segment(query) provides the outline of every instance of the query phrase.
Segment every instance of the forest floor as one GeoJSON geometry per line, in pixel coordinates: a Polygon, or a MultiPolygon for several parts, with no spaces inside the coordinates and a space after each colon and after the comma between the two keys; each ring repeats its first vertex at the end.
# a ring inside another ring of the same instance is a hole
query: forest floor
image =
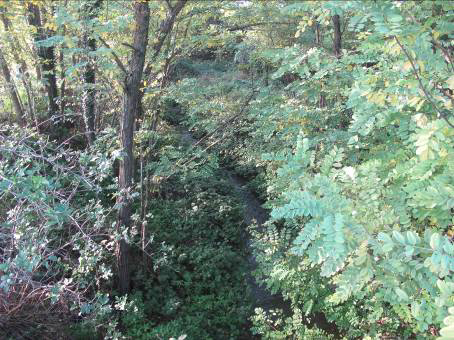
{"type": "MultiPolygon", "coordinates": [[[[247,183],[244,179],[227,169],[222,169],[228,181],[232,186],[234,192],[240,199],[245,208],[244,211],[244,223],[248,226],[254,225],[259,230],[269,217],[267,212],[257,198],[247,187],[247,183]]],[[[289,309],[289,302],[286,302],[281,295],[272,294],[264,287],[260,285],[253,276],[253,272],[257,266],[256,258],[253,254],[252,243],[253,245],[252,235],[245,230],[246,244],[248,255],[249,272],[247,273],[248,283],[251,290],[255,308],[261,308],[266,311],[279,308],[285,311],[289,309]]],[[[181,137],[183,142],[189,146],[194,145],[197,141],[187,129],[180,129],[181,137]]]]}
{"type": "MultiPolygon", "coordinates": [[[[268,211],[262,207],[262,204],[255,194],[248,188],[248,181],[234,172],[233,170],[223,168],[222,172],[232,188],[232,194],[238,197],[244,207],[244,223],[247,227],[244,231],[244,236],[248,263],[247,282],[251,292],[254,308],[260,308],[269,314],[273,315],[273,310],[281,310],[285,316],[291,316],[291,310],[290,301],[285,301],[281,294],[273,294],[263,286],[258,283],[253,274],[257,267],[257,263],[253,248],[254,236],[248,231],[251,227],[260,232],[263,228],[264,223],[268,220],[268,211]]],[[[311,328],[315,326],[326,331],[327,333],[339,338],[339,332],[336,326],[327,320],[324,314],[317,313],[311,316],[311,321],[306,324],[311,328]]],[[[178,130],[180,134],[181,140],[188,148],[195,145],[198,141],[186,127],[179,125],[178,130]]],[[[258,339],[261,337],[253,337],[258,339]]]]}

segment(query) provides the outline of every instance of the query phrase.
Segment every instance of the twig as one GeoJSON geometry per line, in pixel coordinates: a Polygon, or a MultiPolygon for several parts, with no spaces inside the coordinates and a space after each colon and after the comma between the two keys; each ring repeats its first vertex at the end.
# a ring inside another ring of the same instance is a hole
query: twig
{"type": "Polygon", "coordinates": [[[235,31],[242,30],[259,26],[270,25],[291,25],[294,23],[290,22],[274,22],[264,21],[266,22],[248,23],[250,24],[231,26],[233,27],[226,27],[227,31],[231,32],[235,31]]]}
{"type": "Polygon", "coordinates": [[[118,66],[122,71],[126,76],[127,74],[127,72],[125,67],[118,56],[111,48],[105,40],[99,36],[98,38],[105,47],[109,49],[116,62],[118,66]]]}
{"type": "Polygon", "coordinates": [[[152,57],[153,61],[159,54],[166,38],[171,31],[173,27],[176,18],[183,8],[187,2],[187,0],[179,0],[171,9],[167,16],[165,20],[161,22],[157,38],[157,42],[151,47],[154,51],[152,57]]]}
{"type": "Polygon", "coordinates": [[[124,42],[120,44],[131,49],[137,52],[141,52],[135,48],[135,47],[128,43],[124,43],[124,42]]]}
{"type": "MultiPolygon", "coordinates": [[[[448,65],[448,70],[450,64],[452,69],[454,72],[454,63],[449,51],[447,51],[445,47],[444,47],[439,43],[436,40],[432,32],[430,32],[430,33],[432,40],[433,45],[439,48],[445,57],[448,65]]],[[[406,11],[406,12],[415,24],[421,25],[421,24],[410,11],[406,11]]]]}
{"type": "Polygon", "coordinates": [[[171,12],[172,10],[173,12],[173,8],[170,2],[170,0],[165,0],[165,2],[171,12]]]}
{"type": "MultiPolygon", "coordinates": [[[[241,116],[252,99],[256,93],[256,91],[252,91],[251,95],[247,99],[243,105],[239,113],[230,118],[225,121],[219,126],[211,132],[199,140],[194,144],[191,147],[188,151],[192,150],[198,145],[205,140],[210,137],[219,130],[235,120],[237,118],[241,116]]],[[[177,162],[175,165],[174,171],[165,177],[166,180],[176,173],[178,167],[183,166],[192,161],[199,156],[196,155],[186,160],[181,163],[177,162]]],[[[206,151],[215,145],[220,142],[221,138],[203,149],[202,152],[206,151]]]]}
{"type": "Polygon", "coordinates": [[[224,127],[228,124],[230,123],[238,117],[243,114],[244,111],[249,104],[256,92],[253,91],[249,97],[247,99],[239,113],[230,118],[225,121],[219,126],[211,132],[203,137],[198,142],[193,145],[192,149],[208,138],[210,137],[219,130],[224,127]]]}
{"type": "Polygon", "coordinates": [[[413,72],[417,79],[419,84],[420,89],[422,90],[426,98],[432,105],[438,113],[446,122],[450,127],[454,128],[454,124],[450,123],[447,116],[439,109],[434,101],[432,96],[429,93],[423,84],[415,65],[413,59],[403,45],[395,35],[394,38],[397,43],[405,54],[410,62],[413,72]]]}

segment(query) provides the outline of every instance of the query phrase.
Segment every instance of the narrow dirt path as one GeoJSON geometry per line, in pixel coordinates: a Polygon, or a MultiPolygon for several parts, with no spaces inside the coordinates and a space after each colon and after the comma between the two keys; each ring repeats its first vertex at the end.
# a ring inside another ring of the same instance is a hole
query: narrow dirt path
{"type": "MultiPolygon", "coordinates": [[[[244,216],[244,221],[246,225],[256,224],[259,228],[268,220],[268,214],[254,194],[247,188],[245,180],[228,170],[224,169],[223,172],[236,193],[241,200],[245,207],[244,216]]],[[[277,294],[273,295],[264,287],[258,284],[252,274],[257,267],[257,263],[252,250],[252,237],[249,233],[245,231],[246,245],[249,254],[248,259],[250,269],[247,274],[247,279],[251,290],[255,308],[260,307],[266,311],[279,308],[285,310],[289,310],[289,303],[284,301],[281,295],[277,294]]],[[[183,142],[189,145],[194,145],[197,141],[190,132],[184,129],[180,129],[181,137],[183,142]]]]}
{"type": "MultiPolygon", "coordinates": [[[[228,179],[245,205],[244,221],[248,226],[252,224],[257,225],[258,229],[268,220],[268,213],[262,206],[260,202],[257,198],[247,187],[247,181],[227,170],[224,171],[228,179]]],[[[248,259],[251,270],[248,274],[248,282],[252,290],[253,297],[255,302],[255,307],[260,307],[267,311],[274,309],[279,309],[283,310],[285,315],[291,315],[290,302],[284,300],[280,294],[273,295],[263,287],[258,284],[252,274],[252,271],[257,267],[257,263],[252,253],[252,236],[247,234],[247,246],[251,254],[248,259]]],[[[312,315],[312,322],[302,321],[310,328],[316,326],[330,334],[334,335],[336,339],[340,338],[338,329],[335,324],[328,322],[324,314],[318,312],[312,315]]]]}
{"type": "MultiPolygon", "coordinates": [[[[291,314],[290,302],[285,301],[281,294],[273,294],[264,287],[258,284],[252,273],[257,267],[257,263],[252,249],[253,240],[252,236],[245,230],[246,245],[249,255],[247,259],[250,267],[246,277],[251,290],[255,308],[261,308],[265,311],[269,311],[273,309],[281,309],[286,316],[291,314]]],[[[227,169],[223,169],[223,173],[242,202],[245,206],[244,217],[245,224],[249,226],[255,224],[259,230],[268,219],[268,213],[257,198],[247,187],[247,181],[227,169]]],[[[336,339],[340,338],[338,329],[335,324],[328,322],[323,313],[318,312],[313,314],[310,322],[302,321],[310,328],[316,326],[330,334],[334,335],[336,339]]],[[[180,128],[181,141],[188,145],[194,145],[197,141],[187,129],[180,128]]],[[[247,338],[250,339],[260,339],[260,337],[247,338]]]]}
{"type": "MultiPolygon", "coordinates": [[[[268,214],[254,194],[247,188],[247,182],[242,178],[224,169],[227,178],[245,206],[244,219],[245,224],[249,226],[255,224],[259,230],[268,218],[268,214]]],[[[259,285],[251,273],[257,268],[257,263],[252,251],[252,246],[253,242],[252,237],[249,233],[245,232],[247,238],[246,241],[246,245],[249,251],[248,262],[250,266],[250,271],[248,274],[248,283],[249,283],[254,301],[254,307],[261,307],[266,311],[278,308],[285,310],[289,309],[289,303],[284,301],[281,295],[276,294],[274,295],[269,292],[265,287],[259,285]]]]}

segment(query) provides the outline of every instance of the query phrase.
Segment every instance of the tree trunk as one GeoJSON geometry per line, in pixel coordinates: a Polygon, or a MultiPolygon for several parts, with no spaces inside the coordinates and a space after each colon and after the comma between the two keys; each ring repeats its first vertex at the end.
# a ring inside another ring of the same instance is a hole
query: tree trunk
{"type": "Polygon", "coordinates": [[[58,112],[57,98],[58,96],[55,67],[54,46],[47,47],[39,46],[39,41],[44,40],[47,38],[43,28],[40,14],[39,7],[30,2],[28,5],[28,18],[29,24],[35,27],[37,31],[34,37],[35,45],[36,47],[40,65],[42,69],[42,75],[44,84],[48,98],[48,110],[49,116],[53,115],[58,112]]]}
{"type": "MultiPolygon", "coordinates": [[[[123,157],[120,162],[119,171],[119,188],[120,192],[119,199],[119,211],[117,227],[117,231],[120,232],[122,227],[130,227],[132,208],[132,203],[130,197],[130,192],[132,188],[133,170],[134,161],[133,150],[134,125],[139,106],[139,90],[142,77],[146,51],[148,40],[148,33],[150,13],[148,2],[134,2],[134,18],[135,26],[132,57],[129,61],[128,70],[125,80],[125,84],[123,102],[123,111],[120,120],[121,145],[123,153],[123,157]]],[[[123,237],[117,244],[117,259],[119,278],[119,289],[121,294],[125,294],[129,292],[130,287],[129,256],[129,245],[123,237]]]]}
{"type": "Polygon", "coordinates": [[[340,57],[341,53],[341,36],[340,19],[339,15],[334,15],[332,18],[333,25],[334,31],[334,43],[333,45],[334,49],[334,53],[336,57],[340,57]]]}
{"type": "Polygon", "coordinates": [[[9,46],[15,61],[17,65],[21,65],[20,66],[19,70],[21,74],[21,79],[27,95],[28,111],[29,116],[31,121],[36,123],[35,118],[33,102],[34,98],[33,91],[27,65],[23,58],[21,58],[18,52],[18,48],[20,50],[19,42],[14,33],[10,31],[11,25],[11,21],[7,18],[3,12],[0,14],[0,18],[4,26],[5,32],[7,32],[9,46]]]}
{"type": "Polygon", "coordinates": [[[14,81],[11,76],[11,74],[5,58],[3,54],[2,49],[0,49],[0,65],[2,72],[4,78],[9,92],[14,110],[16,114],[20,121],[23,121],[24,115],[21,103],[17,91],[14,81]]]}
{"type": "MultiPolygon", "coordinates": [[[[315,44],[320,47],[322,43],[322,37],[320,28],[320,24],[317,22],[316,21],[315,28],[315,44]]],[[[326,107],[326,99],[325,95],[322,91],[322,89],[321,88],[319,97],[318,106],[319,108],[323,108],[326,107]]]]}
{"type": "Polygon", "coordinates": [[[322,40],[322,38],[320,29],[320,25],[317,21],[315,24],[315,43],[317,46],[321,46],[322,40]]]}
{"type": "MultiPolygon", "coordinates": [[[[159,54],[161,50],[165,40],[173,28],[175,20],[185,5],[188,0],[179,0],[173,7],[169,8],[169,10],[166,17],[160,24],[158,33],[154,43],[152,46],[153,55],[151,56],[153,61],[159,54]]],[[[139,117],[143,117],[144,112],[143,111],[142,103],[142,99],[144,95],[144,91],[140,89],[139,98],[139,117]]],[[[148,64],[144,72],[144,77],[146,81],[150,75],[151,71],[151,64],[148,64]]]]}
{"type": "Polygon", "coordinates": [[[64,50],[63,52],[64,45],[60,50],[59,60],[60,66],[60,76],[62,80],[61,82],[60,89],[60,115],[64,115],[66,103],[65,97],[66,87],[65,71],[64,58],[64,50]]]}
{"type": "MultiPolygon", "coordinates": [[[[95,133],[96,107],[96,93],[95,84],[96,82],[95,67],[94,63],[95,61],[94,57],[87,57],[87,64],[84,69],[83,78],[85,88],[83,95],[83,113],[87,140],[90,145],[94,142],[96,136],[95,133]]],[[[87,54],[96,50],[96,39],[92,37],[91,21],[97,17],[102,1],[103,0],[96,0],[94,1],[90,1],[85,3],[83,8],[85,19],[89,21],[88,26],[89,26],[84,33],[83,40],[84,47],[87,54]]]]}

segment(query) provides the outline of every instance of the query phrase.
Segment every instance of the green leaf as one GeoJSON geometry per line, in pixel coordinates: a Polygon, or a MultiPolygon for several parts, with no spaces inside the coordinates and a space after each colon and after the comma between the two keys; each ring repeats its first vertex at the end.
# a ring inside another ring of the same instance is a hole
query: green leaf
{"type": "Polygon", "coordinates": [[[407,301],[409,298],[405,291],[404,291],[401,289],[397,287],[395,289],[396,294],[398,295],[401,300],[407,301]]]}
{"type": "Polygon", "coordinates": [[[407,257],[411,257],[413,255],[414,251],[414,247],[407,245],[405,248],[405,254],[407,257]]]}
{"type": "Polygon", "coordinates": [[[387,233],[381,232],[378,235],[378,240],[383,241],[385,243],[393,243],[392,239],[391,238],[387,233]]]}
{"type": "Polygon", "coordinates": [[[438,233],[434,233],[431,237],[430,241],[430,245],[433,250],[435,250],[439,247],[440,243],[440,235],[438,233]]]}
{"type": "Polygon", "coordinates": [[[418,237],[416,233],[412,231],[407,231],[407,238],[410,244],[412,245],[416,245],[418,241],[418,237]]]}
{"type": "Polygon", "coordinates": [[[405,239],[404,237],[399,231],[395,230],[393,232],[393,237],[399,242],[403,244],[405,244],[405,239]]]}
{"type": "Polygon", "coordinates": [[[394,23],[398,23],[402,21],[403,19],[403,17],[401,15],[397,14],[391,14],[388,16],[388,20],[394,23]]]}
{"type": "Polygon", "coordinates": [[[385,243],[382,247],[383,252],[387,253],[391,251],[393,248],[393,243],[385,243]]]}

